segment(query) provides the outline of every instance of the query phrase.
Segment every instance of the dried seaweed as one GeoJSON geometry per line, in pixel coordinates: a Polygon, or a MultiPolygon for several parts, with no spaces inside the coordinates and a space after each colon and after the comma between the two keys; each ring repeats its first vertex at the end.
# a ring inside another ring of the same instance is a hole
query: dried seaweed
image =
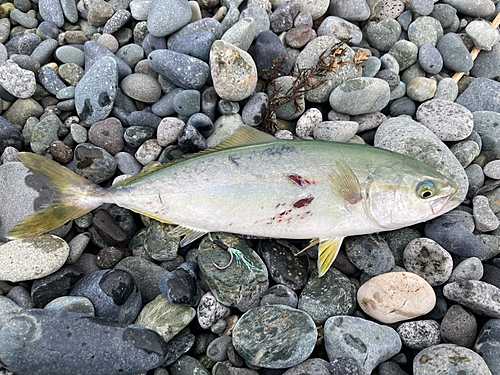
{"type": "MultiPolygon", "coordinates": [[[[300,106],[297,101],[302,99],[307,92],[318,88],[327,82],[327,75],[334,72],[340,66],[348,63],[340,61],[347,51],[345,44],[345,40],[337,43],[328,50],[323,51],[319,57],[317,64],[311,67],[301,69],[300,67],[295,71],[288,73],[284,71],[283,65],[286,55],[279,59],[272,60],[272,68],[264,70],[267,76],[265,86],[266,90],[271,87],[272,94],[269,96],[267,112],[265,117],[260,127],[263,131],[273,134],[276,130],[275,113],[282,107],[290,102],[294,102],[295,111],[300,112],[300,106]],[[282,76],[289,76],[294,78],[291,88],[284,92],[282,87],[277,87],[275,79],[282,76]]],[[[354,57],[353,63],[360,66],[367,58],[369,54],[358,51],[354,57]]]]}

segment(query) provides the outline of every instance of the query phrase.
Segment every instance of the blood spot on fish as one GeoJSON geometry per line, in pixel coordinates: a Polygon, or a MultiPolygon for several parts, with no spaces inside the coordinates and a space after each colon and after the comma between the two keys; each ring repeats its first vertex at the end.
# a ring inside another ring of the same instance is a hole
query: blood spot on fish
{"type": "Polygon", "coordinates": [[[294,208],[300,208],[304,207],[308,205],[313,201],[314,197],[308,197],[301,199],[295,202],[293,205],[294,208]]]}
{"type": "Polygon", "coordinates": [[[160,193],[158,193],[158,196],[161,204],[163,204],[162,199],[160,193]]]}
{"type": "Polygon", "coordinates": [[[316,185],[316,182],[314,181],[310,181],[298,175],[288,175],[288,178],[293,182],[299,186],[303,188],[304,188],[309,185],[316,185]]]}

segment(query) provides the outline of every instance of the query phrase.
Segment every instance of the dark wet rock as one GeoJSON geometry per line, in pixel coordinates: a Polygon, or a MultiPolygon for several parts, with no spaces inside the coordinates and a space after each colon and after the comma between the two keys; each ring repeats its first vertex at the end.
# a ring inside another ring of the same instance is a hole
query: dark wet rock
{"type": "Polygon", "coordinates": [[[144,328],[125,325],[82,314],[61,311],[32,309],[24,311],[13,317],[0,333],[0,360],[8,370],[21,374],[40,375],[50,373],[69,375],[79,373],[84,368],[94,374],[133,374],[147,371],[155,368],[162,364],[166,354],[165,342],[157,333],[144,328]],[[50,361],[45,361],[50,356],[50,361]]]}
{"type": "Polygon", "coordinates": [[[237,352],[249,363],[255,366],[260,366],[268,368],[286,368],[299,364],[309,357],[316,343],[317,335],[315,324],[307,314],[300,310],[293,309],[287,306],[275,305],[253,308],[243,315],[233,329],[233,344],[237,352]]]}
{"type": "Polygon", "coordinates": [[[132,323],[136,318],[141,308],[141,294],[137,285],[133,277],[127,272],[120,270],[101,270],[86,276],[78,281],[71,290],[70,295],[75,296],[85,297],[91,300],[94,306],[96,316],[101,318],[115,321],[127,324],[132,323]]]}

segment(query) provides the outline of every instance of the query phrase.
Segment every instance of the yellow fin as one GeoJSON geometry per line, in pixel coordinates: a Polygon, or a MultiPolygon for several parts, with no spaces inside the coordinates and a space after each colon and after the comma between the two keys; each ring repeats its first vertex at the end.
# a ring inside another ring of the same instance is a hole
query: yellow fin
{"type": "Polygon", "coordinates": [[[173,165],[178,164],[187,160],[219,151],[240,147],[264,143],[275,142],[279,140],[272,135],[260,131],[247,125],[242,125],[230,138],[214,148],[205,150],[195,154],[187,155],[182,159],[169,163],[149,168],[148,170],[124,180],[113,186],[113,188],[127,185],[146,176],[169,167],[173,165]]]}
{"type": "Polygon", "coordinates": [[[21,222],[12,230],[6,235],[12,239],[18,239],[35,236],[57,228],[71,220],[75,219],[87,213],[96,208],[104,202],[102,192],[102,188],[92,183],[83,177],[78,175],[74,172],[42,156],[31,153],[23,152],[17,154],[23,164],[37,174],[48,180],[55,192],[55,197],[48,205],[30,215],[21,222]]]}
{"type": "Polygon", "coordinates": [[[297,256],[301,254],[310,248],[318,244],[321,241],[318,239],[313,239],[309,242],[311,243],[303,249],[294,255],[297,256]]]}
{"type": "Polygon", "coordinates": [[[329,269],[336,258],[340,249],[344,237],[334,237],[336,238],[320,239],[319,238],[318,260],[318,274],[321,278],[329,269]]]}
{"type": "Polygon", "coordinates": [[[362,198],[361,193],[361,189],[360,184],[358,179],[350,167],[343,161],[337,161],[336,165],[338,173],[332,169],[332,176],[331,181],[334,194],[344,199],[345,206],[355,204],[359,202],[362,198]]]}
{"type": "Polygon", "coordinates": [[[175,237],[179,237],[184,236],[180,243],[181,247],[185,246],[199,238],[208,233],[207,231],[183,226],[177,226],[175,229],[171,230],[168,234],[173,236],[175,237]]]}

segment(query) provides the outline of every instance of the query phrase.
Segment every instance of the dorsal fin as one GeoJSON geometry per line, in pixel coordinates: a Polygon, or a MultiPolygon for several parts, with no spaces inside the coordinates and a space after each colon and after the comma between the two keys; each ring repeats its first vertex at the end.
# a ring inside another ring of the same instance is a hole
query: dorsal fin
{"type": "Polygon", "coordinates": [[[216,152],[234,148],[278,141],[277,138],[270,134],[262,132],[248,125],[242,125],[230,138],[213,148],[205,150],[195,154],[186,155],[184,158],[173,162],[152,167],[141,173],[124,180],[113,186],[114,188],[123,186],[142,178],[148,175],[171,166],[185,161],[194,158],[216,152]]]}

